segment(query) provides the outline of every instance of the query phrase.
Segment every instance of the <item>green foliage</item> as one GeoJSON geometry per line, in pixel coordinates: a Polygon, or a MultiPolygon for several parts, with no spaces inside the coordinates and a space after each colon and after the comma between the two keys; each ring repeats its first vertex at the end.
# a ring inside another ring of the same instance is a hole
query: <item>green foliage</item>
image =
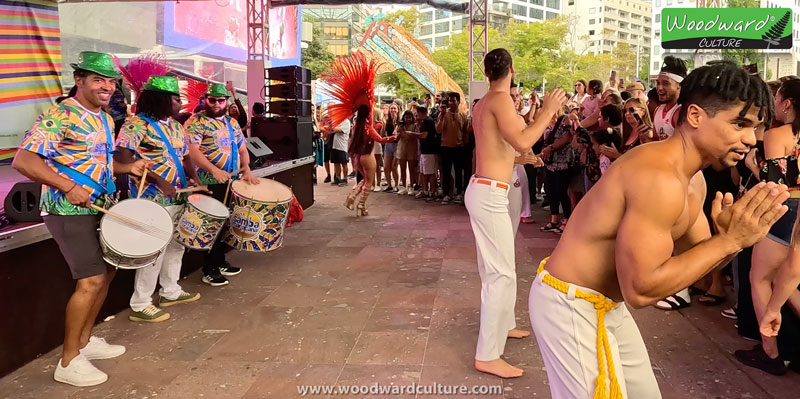
{"type": "Polygon", "coordinates": [[[409,8],[403,9],[388,13],[386,15],[385,21],[402,27],[412,33],[419,26],[421,17],[419,10],[415,7],[411,7],[409,8]]]}
{"type": "Polygon", "coordinates": [[[390,73],[382,74],[377,77],[377,83],[385,86],[394,91],[396,96],[400,98],[409,99],[415,97],[419,98],[424,97],[425,89],[410,76],[407,72],[401,70],[397,70],[390,73]]]}
{"type": "Polygon", "coordinates": [[[316,24],[313,27],[313,38],[309,46],[301,51],[301,62],[302,66],[311,70],[312,76],[313,79],[317,79],[324,70],[333,62],[335,58],[334,54],[330,52],[321,40],[323,33],[320,25],[316,24]]]}

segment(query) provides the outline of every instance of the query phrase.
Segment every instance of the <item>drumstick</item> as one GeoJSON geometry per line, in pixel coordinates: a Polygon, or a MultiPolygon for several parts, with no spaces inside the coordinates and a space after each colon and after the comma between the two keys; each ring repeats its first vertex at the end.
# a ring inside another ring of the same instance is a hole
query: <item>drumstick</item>
{"type": "Polygon", "coordinates": [[[188,188],[180,189],[176,190],[176,194],[194,192],[200,191],[204,191],[208,190],[208,186],[203,185],[203,186],[190,187],[188,188]]]}
{"type": "Polygon", "coordinates": [[[144,223],[134,220],[103,208],[94,204],[91,204],[91,208],[103,213],[109,215],[122,221],[145,230],[149,232],[162,233],[166,235],[170,235],[170,233],[153,226],[148,225],[144,223]]]}
{"type": "Polygon", "coordinates": [[[141,177],[140,183],[138,187],[138,194],[137,199],[141,197],[143,193],[143,190],[146,179],[147,174],[147,170],[145,169],[141,177]]]}
{"type": "MultiPolygon", "coordinates": [[[[224,198],[223,203],[223,204],[227,204],[227,200],[230,189],[232,182],[232,178],[228,180],[228,182],[224,198]]],[[[242,167],[236,172],[237,174],[243,172],[245,169],[245,167],[242,167]]]]}

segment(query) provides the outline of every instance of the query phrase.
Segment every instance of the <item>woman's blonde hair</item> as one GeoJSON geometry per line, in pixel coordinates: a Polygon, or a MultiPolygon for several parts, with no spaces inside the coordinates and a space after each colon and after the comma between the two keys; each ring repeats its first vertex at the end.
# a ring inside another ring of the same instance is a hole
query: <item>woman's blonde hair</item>
{"type": "Polygon", "coordinates": [[[373,123],[379,122],[383,122],[383,113],[381,108],[376,104],[373,109],[373,123]]]}

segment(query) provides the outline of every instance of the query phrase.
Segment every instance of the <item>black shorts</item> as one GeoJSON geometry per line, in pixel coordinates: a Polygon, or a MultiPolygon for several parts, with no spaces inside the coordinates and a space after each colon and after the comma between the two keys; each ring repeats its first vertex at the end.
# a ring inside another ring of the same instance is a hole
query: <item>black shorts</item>
{"type": "Polygon", "coordinates": [[[346,164],[348,161],[348,156],[346,152],[341,150],[333,149],[331,152],[330,162],[336,164],[346,164]]]}
{"type": "Polygon", "coordinates": [[[98,228],[100,219],[100,215],[77,215],[73,216],[55,215],[47,215],[42,217],[45,224],[58,246],[71,271],[74,280],[78,280],[106,273],[108,267],[103,258],[102,250],[99,241],[98,228]]]}
{"type": "Polygon", "coordinates": [[[791,244],[792,232],[798,212],[798,205],[800,199],[791,198],[785,202],[789,210],[771,227],[767,237],[781,244],[787,246],[791,244]]]}

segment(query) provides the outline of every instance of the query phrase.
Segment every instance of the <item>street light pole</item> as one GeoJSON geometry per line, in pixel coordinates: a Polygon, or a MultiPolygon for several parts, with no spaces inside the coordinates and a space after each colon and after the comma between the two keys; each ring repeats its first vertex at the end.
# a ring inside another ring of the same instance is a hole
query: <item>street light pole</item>
{"type": "Polygon", "coordinates": [[[637,35],[636,59],[636,68],[634,72],[634,77],[638,77],[639,70],[640,66],[640,43],[641,35],[637,35]]]}

